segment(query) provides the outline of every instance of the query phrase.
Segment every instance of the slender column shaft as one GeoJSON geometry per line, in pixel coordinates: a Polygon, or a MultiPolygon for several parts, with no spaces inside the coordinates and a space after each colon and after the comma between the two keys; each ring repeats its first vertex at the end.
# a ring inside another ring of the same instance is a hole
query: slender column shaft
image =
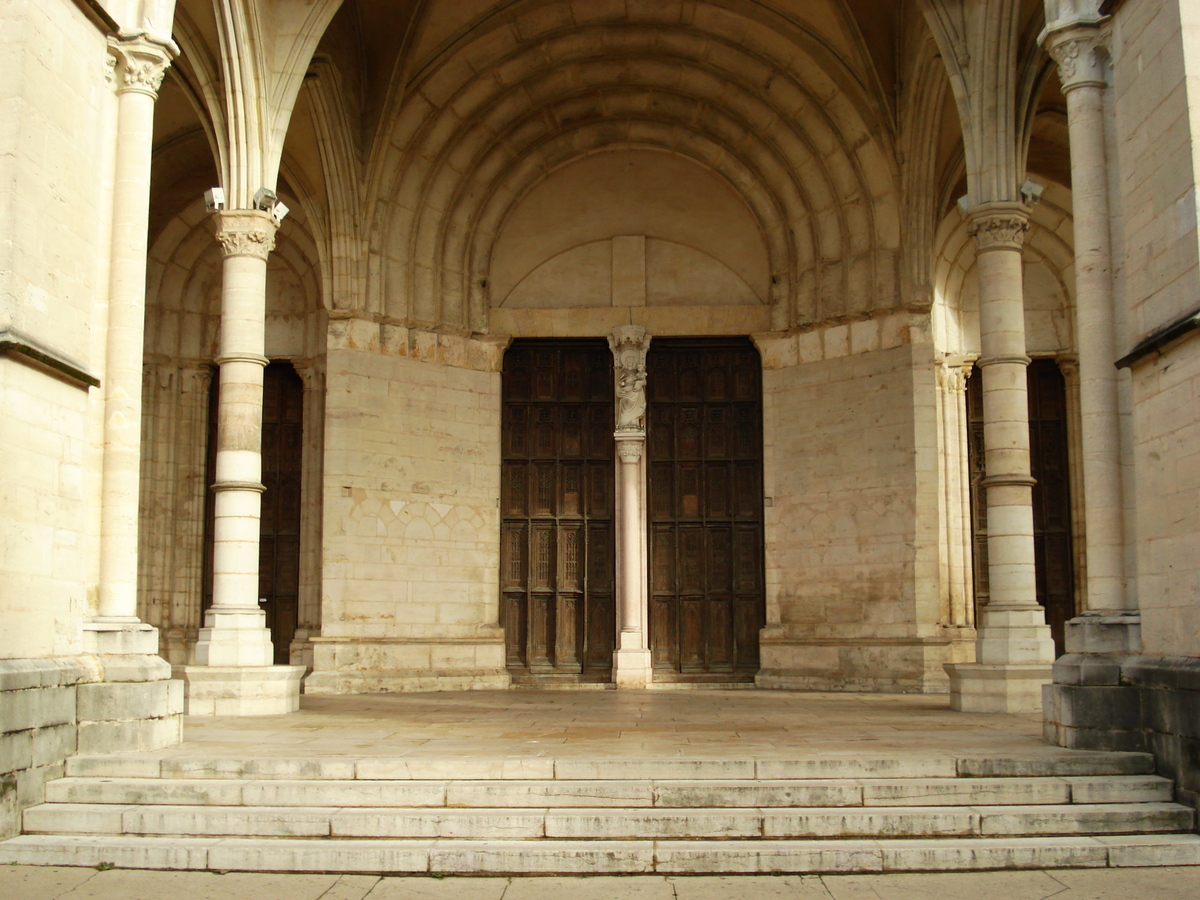
{"type": "Polygon", "coordinates": [[[990,592],[989,607],[1026,606],[1033,602],[1037,592],[1034,571],[1033,530],[1026,376],[1028,359],[1025,355],[1021,287],[1021,259],[1020,250],[991,249],[978,256],[982,356],[978,362],[983,380],[984,432],[990,592]]]}
{"type": "Polygon", "coordinates": [[[112,40],[110,48],[116,60],[118,117],[112,226],[112,250],[109,274],[109,302],[104,385],[104,442],[100,552],[99,618],[135,622],[137,614],[138,530],[141,441],[141,420],[147,243],[154,108],[160,83],[175,51],[167,45],[140,35],[112,40]]]}
{"type": "Polygon", "coordinates": [[[1057,62],[1067,102],[1070,145],[1076,262],[1076,321],[1079,364],[1087,575],[1085,598],[1088,609],[1117,610],[1135,605],[1127,590],[1124,551],[1124,498],[1121,460],[1118,374],[1113,364],[1117,357],[1113,294],[1108,165],[1105,138],[1105,72],[1099,50],[1100,30],[1096,25],[1080,25],[1051,33],[1046,45],[1057,62]]]}
{"type": "Polygon", "coordinates": [[[268,214],[245,211],[220,214],[219,240],[224,250],[221,332],[218,361],[219,373],[215,500],[213,608],[258,610],[259,529],[261,512],[261,455],[263,371],[267,362],[265,355],[265,309],[267,258],[274,241],[275,224],[268,214]]]}
{"type": "Polygon", "coordinates": [[[642,555],[642,523],[640,514],[641,476],[640,468],[644,439],[618,439],[619,464],[618,468],[619,488],[621,495],[621,612],[619,645],[621,649],[644,649],[643,618],[641,607],[642,555]]]}

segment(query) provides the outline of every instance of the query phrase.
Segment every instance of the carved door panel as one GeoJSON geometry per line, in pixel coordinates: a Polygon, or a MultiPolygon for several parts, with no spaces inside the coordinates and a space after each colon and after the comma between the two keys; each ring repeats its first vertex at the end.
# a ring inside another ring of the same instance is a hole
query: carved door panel
{"type": "Polygon", "coordinates": [[[610,681],[615,642],[614,549],[614,447],[613,366],[611,352],[603,341],[529,341],[515,341],[506,354],[503,375],[501,606],[509,671],[516,681],[610,681]]]}
{"type": "Polygon", "coordinates": [[[762,473],[761,362],[749,340],[654,340],[649,351],[648,476],[650,530],[650,639],[656,680],[701,681],[751,680],[759,668],[758,636],[764,620],[762,473]]]}
{"type": "Polygon", "coordinates": [[[303,383],[289,363],[272,363],[264,371],[264,394],[262,432],[263,495],[260,542],[259,594],[271,634],[276,664],[288,664],[289,650],[297,625],[300,558],[301,466],[303,443],[303,383]]]}
{"type": "MultiPolygon", "coordinates": [[[[1074,555],[1071,536],[1071,506],[1067,436],[1066,384],[1055,361],[1034,360],[1028,369],[1027,380],[1030,432],[1030,460],[1032,477],[1036,480],[1032,494],[1034,527],[1035,575],[1038,602],[1044,607],[1058,655],[1063,654],[1065,622],[1075,615],[1074,582],[1074,555]]],[[[976,601],[987,601],[987,545],[986,500],[981,484],[984,475],[982,381],[976,369],[966,383],[970,428],[970,456],[976,589],[976,601]]]]}

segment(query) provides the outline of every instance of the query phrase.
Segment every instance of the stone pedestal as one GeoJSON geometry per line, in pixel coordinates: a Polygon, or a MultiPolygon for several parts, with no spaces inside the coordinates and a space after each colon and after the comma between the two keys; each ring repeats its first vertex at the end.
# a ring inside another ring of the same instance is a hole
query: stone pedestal
{"type": "Polygon", "coordinates": [[[158,631],[153,627],[135,620],[131,624],[97,620],[83,625],[83,643],[85,652],[95,659],[100,680],[78,686],[77,753],[107,753],[120,751],[160,749],[178,744],[182,738],[183,684],[172,678],[171,667],[158,654],[158,631]]]}
{"type": "Polygon", "coordinates": [[[265,716],[286,714],[299,709],[300,682],[305,673],[305,666],[235,666],[198,665],[175,667],[174,674],[187,686],[183,712],[187,715],[265,716]]]}

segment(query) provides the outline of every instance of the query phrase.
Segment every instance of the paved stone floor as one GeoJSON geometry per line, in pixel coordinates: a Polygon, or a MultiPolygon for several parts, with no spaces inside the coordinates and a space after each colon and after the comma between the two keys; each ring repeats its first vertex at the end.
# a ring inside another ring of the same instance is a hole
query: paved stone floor
{"type": "Polygon", "coordinates": [[[525,757],[576,758],[632,757],[772,759],[826,755],[996,755],[1007,753],[1042,756],[1065,752],[1042,743],[1040,717],[957,713],[948,709],[946,695],[893,695],[709,689],[634,691],[536,691],[528,690],[303,697],[299,713],[265,718],[187,717],[183,745],[149,755],[178,757],[263,756],[290,757],[525,757]]]}
{"type": "Polygon", "coordinates": [[[791,876],[628,876],[499,878],[346,876],[108,870],[56,867],[0,866],[0,898],[7,900],[328,900],[640,900],[1049,900],[1193,900],[1200,895],[1200,867],[1143,869],[1089,869],[930,874],[791,876]]]}

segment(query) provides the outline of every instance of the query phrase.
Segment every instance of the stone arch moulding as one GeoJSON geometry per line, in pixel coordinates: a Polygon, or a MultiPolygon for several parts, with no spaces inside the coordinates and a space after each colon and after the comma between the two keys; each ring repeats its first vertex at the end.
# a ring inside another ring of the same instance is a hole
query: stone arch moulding
{"type": "Polygon", "coordinates": [[[415,79],[395,115],[390,141],[372,164],[373,253],[383,260],[381,279],[374,280],[368,312],[461,331],[486,331],[487,274],[493,242],[509,209],[549,171],[581,155],[614,146],[641,147],[680,154],[722,175],[755,213],[769,247],[775,327],[782,328],[835,315],[891,307],[896,301],[899,232],[894,160],[888,131],[880,117],[872,118],[838,60],[813,50],[789,22],[770,23],[736,15],[736,32],[683,24],[675,17],[626,24],[616,31],[598,26],[559,27],[527,35],[507,20],[481,27],[446,52],[415,79]]]}

